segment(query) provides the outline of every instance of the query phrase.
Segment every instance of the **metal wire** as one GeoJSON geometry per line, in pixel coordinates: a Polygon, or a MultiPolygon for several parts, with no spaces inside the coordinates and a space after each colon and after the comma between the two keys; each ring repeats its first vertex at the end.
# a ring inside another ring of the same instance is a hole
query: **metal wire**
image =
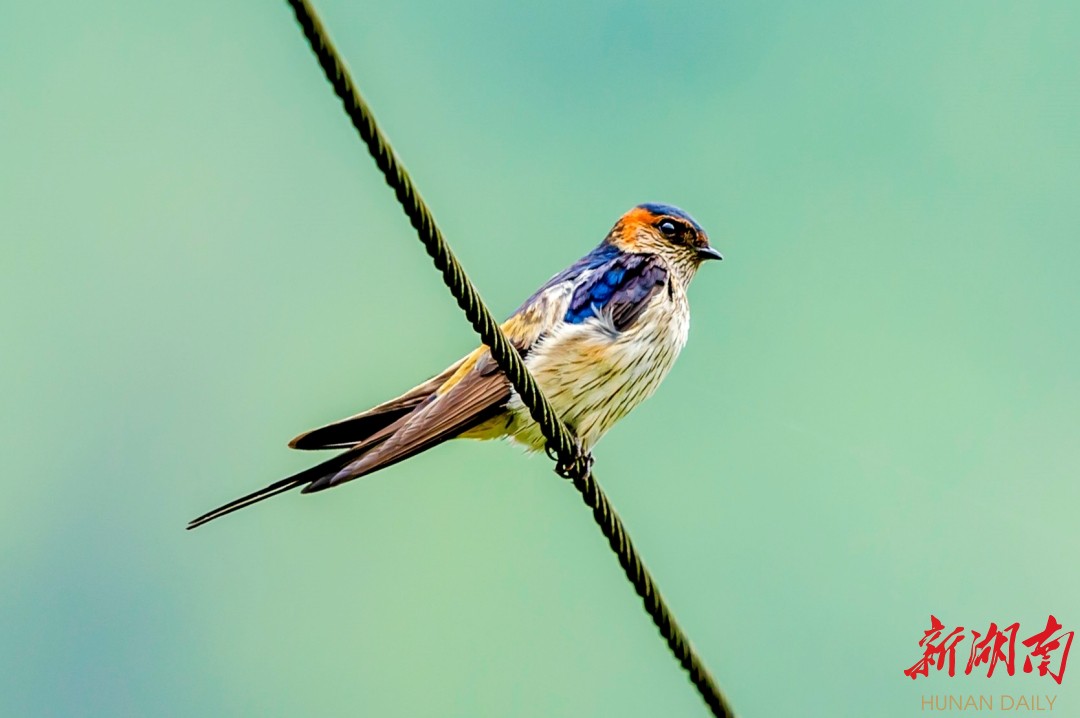
{"type": "Polygon", "coordinates": [[[660,633],[714,715],[723,718],[734,715],[724,696],[687,637],[673,617],[650,574],[642,562],[624,526],[591,472],[591,458],[581,453],[573,436],[559,418],[482,300],[448,245],[416,188],[376,123],[373,114],[360,94],[312,6],[305,0],[288,0],[310,46],[351,121],[358,132],[458,304],[540,427],[547,441],[548,449],[558,460],[558,473],[572,481],[610,545],[660,633]]]}

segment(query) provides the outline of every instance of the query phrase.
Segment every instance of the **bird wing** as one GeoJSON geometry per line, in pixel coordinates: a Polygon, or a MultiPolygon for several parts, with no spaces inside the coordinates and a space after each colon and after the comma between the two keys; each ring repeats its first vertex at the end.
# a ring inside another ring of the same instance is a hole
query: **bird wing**
{"type": "MultiPolygon", "coordinates": [[[[413,456],[497,416],[511,397],[512,386],[486,346],[482,346],[442,374],[443,382],[405,414],[368,436],[361,445],[370,448],[342,467],[312,482],[304,489],[306,493],[322,490],[368,474],[413,456]]],[[[560,281],[535,295],[501,326],[513,346],[524,356],[565,313],[573,288],[568,282],[560,281]]]]}
{"type": "MultiPolygon", "coordinates": [[[[384,439],[399,428],[401,420],[408,418],[436,396],[445,394],[468,374],[470,369],[477,369],[483,376],[498,370],[494,361],[480,361],[487,350],[482,347],[449,367],[440,374],[397,397],[365,411],[302,433],[288,442],[291,448],[302,450],[346,449],[362,443],[369,444],[380,437],[384,439]]],[[[574,281],[612,254],[606,250],[601,259],[596,259],[598,248],[570,268],[554,276],[523,304],[502,326],[503,332],[523,356],[552,327],[562,319],[571,296],[574,281]]],[[[464,388],[458,390],[456,396],[474,401],[487,396],[487,392],[467,382],[464,388]]]]}
{"type": "Polygon", "coordinates": [[[297,436],[288,443],[291,448],[302,450],[315,450],[348,448],[366,440],[410,413],[437,391],[459,368],[467,358],[463,358],[435,377],[417,386],[400,396],[358,414],[312,429],[297,436]]]}
{"type": "Polygon", "coordinates": [[[601,319],[609,318],[613,329],[618,332],[622,332],[633,324],[649,304],[653,296],[665,286],[668,280],[668,273],[662,260],[654,255],[623,253],[610,259],[584,276],[576,283],[564,317],[565,321],[572,324],[579,324],[594,316],[601,319]]]}
{"type": "Polygon", "coordinates": [[[511,396],[510,383],[501,372],[487,370],[487,363],[494,364],[487,349],[481,347],[468,356],[450,378],[421,404],[404,416],[369,437],[362,445],[372,447],[346,464],[312,482],[303,491],[308,493],[325,489],[374,472],[422,452],[467,430],[497,415],[511,396]]]}

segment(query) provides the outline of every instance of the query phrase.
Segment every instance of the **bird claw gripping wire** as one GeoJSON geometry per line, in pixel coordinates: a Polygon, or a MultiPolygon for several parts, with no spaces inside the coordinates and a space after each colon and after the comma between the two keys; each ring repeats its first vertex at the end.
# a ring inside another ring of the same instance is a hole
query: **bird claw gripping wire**
{"type": "Polygon", "coordinates": [[[550,445],[545,447],[545,452],[555,463],[555,473],[565,479],[583,478],[591,472],[595,460],[591,454],[583,449],[580,440],[575,438],[575,454],[572,460],[568,462],[564,461],[550,445]]]}

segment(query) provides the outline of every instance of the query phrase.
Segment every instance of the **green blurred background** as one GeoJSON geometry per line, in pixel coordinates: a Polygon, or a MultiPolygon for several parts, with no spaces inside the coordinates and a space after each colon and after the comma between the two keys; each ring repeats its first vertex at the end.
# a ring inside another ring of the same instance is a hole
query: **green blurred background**
{"type": "MultiPolygon", "coordinates": [[[[1080,626],[1076,471],[1080,463],[1080,48],[1080,6],[1070,2],[776,3],[364,3],[327,0],[317,3],[341,51],[494,313],[505,316],[535,287],[597,243],[622,211],[643,200],[675,202],[697,216],[728,260],[705,268],[691,292],[695,320],[687,350],[659,393],[600,443],[596,468],[678,616],[742,715],[916,716],[924,693],[1056,693],[1059,714],[1080,712],[1074,678],[905,677],[932,611],[950,626],[1018,622],[1030,634],[1053,612],[1070,629],[1080,626]]],[[[458,442],[330,494],[283,497],[189,534],[187,519],[311,462],[283,445],[296,432],[376,403],[444,367],[476,342],[333,98],[284,2],[103,3],[7,3],[0,26],[0,212],[4,247],[0,267],[0,436],[5,487],[0,522],[0,716],[703,716],[705,708],[663,646],[571,486],[509,445],[458,442]]]]}

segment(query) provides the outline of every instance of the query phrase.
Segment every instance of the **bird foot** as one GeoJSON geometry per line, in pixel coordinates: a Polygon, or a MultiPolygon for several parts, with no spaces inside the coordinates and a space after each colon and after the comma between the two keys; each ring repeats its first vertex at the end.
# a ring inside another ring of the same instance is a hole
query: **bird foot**
{"type": "Polygon", "coordinates": [[[556,462],[555,472],[561,477],[565,479],[570,479],[580,476],[584,476],[590,473],[594,462],[594,459],[590,452],[585,451],[579,439],[575,439],[575,457],[568,463],[561,460],[549,448],[548,453],[556,462]]]}

